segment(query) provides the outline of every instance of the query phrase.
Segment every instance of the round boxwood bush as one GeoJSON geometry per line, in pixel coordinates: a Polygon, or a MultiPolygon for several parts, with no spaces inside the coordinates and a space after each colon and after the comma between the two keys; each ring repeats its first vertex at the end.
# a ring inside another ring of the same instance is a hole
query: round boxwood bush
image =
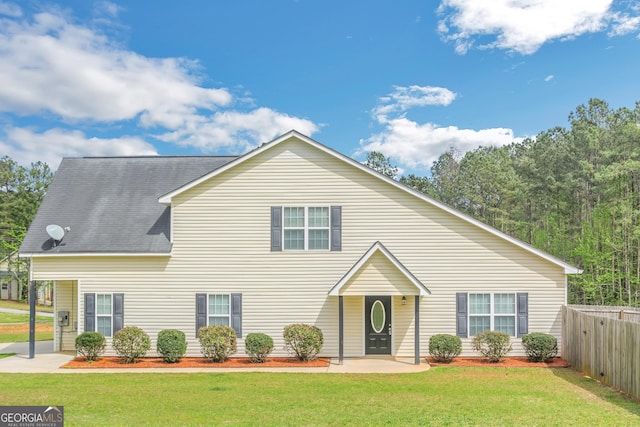
{"type": "Polygon", "coordinates": [[[315,326],[307,324],[292,324],[285,327],[283,333],[285,348],[299,359],[303,361],[315,360],[323,345],[323,335],[321,330],[315,326]]]}
{"type": "Polygon", "coordinates": [[[533,362],[542,362],[554,358],[557,354],[558,350],[557,345],[557,340],[553,335],[542,333],[529,333],[522,336],[522,343],[529,360],[533,362]]]}
{"type": "Polygon", "coordinates": [[[438,334],[432,336],[429,340],[429,354],[438,362],[449,363],[455,359],[462,351],[462,342],[460,337],[447,334],[438,334]]]}
{"type": "Polygon", "coordinates": [[[184,332],[174,329],[166,329],[158,332],[157,347],[157,351],[166,363],[174,363],[179,361],[183,357],[186,352],[187,346],[186,338],[184,332]]]}
{"type": "Polygon", "coordinates": [[[75,345],[76,351],[81,355],[85,357],[87,361],[96,361],[100,355],[102,355],[106,347],[106,339],[100,332],[84,332],[75,338],[75,345]]]}
{"type": "Polygon", "coordinates": [[[272,351],[274,348],[273,339],[269,335],[262,333],[249,333],[245,339],[245,352],[249,355],[252,362],[255,363],[263,363],[272,351]]]}
{"type": "Polygon", "coordinates": [[[140,328],[135,326],[127,326],[116,332],[113,337],[113,347],[117,354],[122,358],[124,363],[135,363],[141,358],[145,356],[150,347],[150,339],[147,333],[140,328]]]}
{"type": "Polygon", "coordinates": [[[506,354],[512,350],[512,347],[510,341],[510,337],[507,333],[496,331],[486,331],[476,335],[473,339],[472,344],[473,349],[479,352],[491,362],[496,363],[506,356],[506,354]]]}
{"type": "Polygon", "coordinates": [[[237,342],[235,330],[229,326],[221,325],[213,325],[200,328],[198,332],[199,341],[201,346],[201,352],[209,361],[216,362],[222,362],[228,359],[231,355],[235,353],[237,348],[237,342]]]}

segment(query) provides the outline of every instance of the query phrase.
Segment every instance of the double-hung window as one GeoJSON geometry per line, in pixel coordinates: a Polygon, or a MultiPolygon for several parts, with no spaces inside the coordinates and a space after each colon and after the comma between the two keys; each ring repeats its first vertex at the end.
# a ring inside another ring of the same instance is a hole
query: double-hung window
{"type": "Polygon", "coordinates": [[[103,336],[108,337],[112,336],[112,298],[112,294],[96,294],[96,331],[102,334],[103,336]]]}
{"type": "Polygon", "coordinates": [[[516,337],[516,295],[513,293],[483,293],[481,294],[469,294],[469,332],[471,337],[488,330],[493,330],[503,332],[516,337]]]}
{"type": "Polygon", "coordinates": [[[329,250],[330,220],[329,207],[284,207],[283,212],[283,232],[284,250],[329,250]]]}
{"type": "Polygon", "coordinates": [[[208,325],[221,325],[230,326],[230,316],[231,312],[230,307],[230,296],[227,294],[210,294],[208,297],[208,325]]]}

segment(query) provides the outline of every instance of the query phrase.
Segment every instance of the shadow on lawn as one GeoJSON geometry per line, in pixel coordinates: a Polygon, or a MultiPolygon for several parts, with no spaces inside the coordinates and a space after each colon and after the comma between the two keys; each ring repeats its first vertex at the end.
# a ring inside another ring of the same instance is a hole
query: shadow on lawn
{"type": "Polygon", "coordinates": [[[640,417],[640,399],[635,398],[630,395],[617,390],[614,388],[603,384],[595,380],[572,368],[566,369],[552,369],[551,371],[557,377],[580,388],[598,398],[604,400],[625,410],[639,417],[640,417]]]}

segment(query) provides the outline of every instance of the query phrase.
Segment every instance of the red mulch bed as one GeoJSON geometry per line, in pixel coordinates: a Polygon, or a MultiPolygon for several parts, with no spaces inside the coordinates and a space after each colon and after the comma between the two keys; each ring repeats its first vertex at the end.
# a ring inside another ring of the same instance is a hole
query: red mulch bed
{"type": "Polygon", "coordinates": [[[431,357],[426,357],[427,360],[431,366],[461,366],[484,367],[504,367],[508,368],[517,367],[553,368],[565,368],[570,367],[570,363],[563,359],[559,358],[554,358],[547,362],[531,362],[525,357],[508,357],[497,363],[491,363],[486,359],[479,357],[458,357],[450,363],[439,363],[434,361],[431,357]]]}
{"type": "Polygon", "coordinates": [[[224,362],[218,363],[210,362],[206,359],[202,357],[188,357],[182,358],[178,363],[166,363],[160,358],[144,358],[135,363],[129,364],[123,363],[119,357],[102,357],[96,361],[91,362],[82,357],[77,357],[64,365],[63,368],[175,368],[248,368],[263,367],[267,368],[294,367],[328,367],[330,360],[329,358],[319,358],[315,360],[306,362],[293,358],[280,358],[274,357],[269,359],[263,363],[252,363],[249,358],[231,358],[224,362]]]}

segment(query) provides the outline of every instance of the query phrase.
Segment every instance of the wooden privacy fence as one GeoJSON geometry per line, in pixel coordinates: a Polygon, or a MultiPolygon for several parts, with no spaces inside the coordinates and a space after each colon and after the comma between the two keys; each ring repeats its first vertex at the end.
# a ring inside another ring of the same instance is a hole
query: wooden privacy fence
{"type": "Polygon", "coordinates": [[[562,357],[571,363],[574,368],[604,384],[614,387],[635,397],[640,399],[640,310],[628,307],[564,306],[563,310],[562,357]],[[619,320],[621,311],[624,320],[619,320]]]}

